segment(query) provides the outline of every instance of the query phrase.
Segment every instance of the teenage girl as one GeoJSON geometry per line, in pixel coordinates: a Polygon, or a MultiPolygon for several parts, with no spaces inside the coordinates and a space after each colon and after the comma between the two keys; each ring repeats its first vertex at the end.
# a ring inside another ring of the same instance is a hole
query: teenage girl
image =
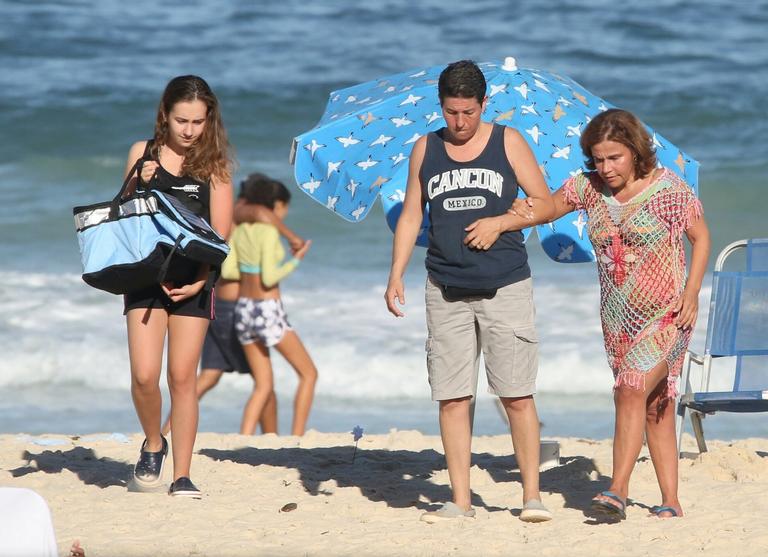
{"type": "MultiPolygon", "coordinates": [[[[200,498],[202,494],[190,479],[190,468],[198,421],[198,403],[196,393],[196,372],[204,337],[213,313],[213,294],[209,279],[210,269],[206,266],[174,263],[169,271],[168,281],[125,295],[125,305],[131,373],[131,390],[135,408],[145,436],[134,471],[134,483],[141,489],[152,489],[160,485],[169,443],[161,434],[161,395],[159,384],[165,340],[168,336],[167,377],[171,399],[173,480],[168,493],[173,496],[200,498]]],[[[226,133],[222,123],[218,100],[206,82],[198,76],[187,75],[174,78],[167,84],[158,108],[153,139],[134,143],[129,152],[126,167],[126,176],[139,158],[143,161],[129,187],[129,194],[137,187],[157,189],[177,198],[191,211],[206,219],[220,235],[227,237],[232,223],[232,165],[226,133]]]]}

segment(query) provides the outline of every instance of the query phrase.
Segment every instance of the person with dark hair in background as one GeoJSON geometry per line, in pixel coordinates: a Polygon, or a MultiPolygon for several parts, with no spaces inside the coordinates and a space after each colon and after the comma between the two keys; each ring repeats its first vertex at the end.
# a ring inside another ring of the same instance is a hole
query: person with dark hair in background
{"type": "MultiPolygon", "coordinates": [[[[285,254],[277,227],[263,222],[246,222],[238,225],[233,232],[230,243],[241,276],[239,297],[235,307],[235,329],[254,376],[254,389],[245,407],[241,429],[242,434],[253,433],[273,389],[273,375],[269,349],[274,346],[294,369],[299,379],[294,404],[294,413],[291,433],[303,436],[310,411],[317,379],[317,370],[301,340],[289,324],[280,295],[279,282],[296,269],[311,245],[311,241],[305,242],[288,261],[284,261],[285,254]]],[[[243,183],[240,197],[249,204],[260,205],[271,210],[276,218],[282,221],[287,214],[291,195],[283,183],[259,175],[252,175],[243,183]]]]}
{"type": "MultiPolygon", "coordinates": [[[[252,375],[252,371],[236,334],[234,326],[234,309],[239,296],[240,274],[235,254],[231,253],[222,265],[220,277],[216,283],[215,289],[216,319],[211,321],[203,344],[200,369],[197,379],[197,396],[199,400],[218,384],[223,374],[232,372],[252,375]]],[[[263,222],[274,225],[288,242],[293,254],[304,245],[304,240],[285,225],[269,208],[256,204],[248,204],[240,195],[235,205],[236,213],[249,222],[263,222]]],[[[262,433],[278,433],[277,400],[272,390],[263,410],[259,422],[262,433]]],[[[253,173],[246,180],[268,179],[264,174],[253,173]]],[[[170,430],[170,414],[163,425],[163,434],[167,435],[170,430]]],[[[246,179],[240,184],[241,194],[246,179]]]]}
{"type": "Polygon", "coordinates": [[[531,275],[521,229],[532,224],[529,220],[507,213],[520,188],[542,203],[542,222],[549,216],[545,208],[552,205],[544,179],[528,144],[515,129],[480,120],[487,102],[485,78],[475,62],[465,60],[448,65],[439,76],[438,92],[446,127],[418,139],[412,151],[405,199],[393,241],[392,263],[385,298],[388,310],[396,316],[403,316],[396,303],[405,304],[403,276],[423,219],[425,204],[429,205],[430,225],[426,264],[428,275],[426,286],[427,342],[427,366],[433,400],[439,401],[439,423],[454,500],[420,518],[427,522],[475,516],[470,493],[471,432],[470,405],[476,389],[480,352],[484,357],[489,390],[499,397],[510,423],[513,445],[523,484],[523,507],[519,519],[530,522],[549,521],[553,516],[540,500],[539,483],[540,426],[533,397],[538,367],[538,338],[535,330],[531,275]]]}

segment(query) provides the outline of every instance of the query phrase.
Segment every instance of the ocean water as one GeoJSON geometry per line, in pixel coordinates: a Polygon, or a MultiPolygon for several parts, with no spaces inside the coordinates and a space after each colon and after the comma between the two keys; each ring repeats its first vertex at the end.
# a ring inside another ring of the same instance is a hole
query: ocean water
{"type": "MultiPolygon", "coordinates": [[[[107,199],[117,192],[130,143],[151,135],[156,106],[165,83],[175,75],[194,73],[204,76],[220,98],[225,122],[239,162],[237,180],[257,169],[286,181],[295,193],[287,223],[314,244],[301,269],[284,282],[283,291],[290,318],[318,365],[320,380],[310,428],[340,432],[361,424],[368,433],[410,428],[436,433],[436,407],[429,399],[424,356],[423,249],[415,250],[407,276],[406,318],[397,320],[387,313],[382,299],[390,261],[391,235],[378,208],[359,224],[346,223],[308,198],[295,185],[288,157],[292,138],[316,124],[331,90],[411,68],[470,58],[480,61],[515,56],[521,66],[538,67],[568,75],[617,106],[628,108],[701,162],[700,191],[713,237],[714,253],[735,239],[768,235],[763,188],[768,169],[768,126],[762,110],[768,81],[768,3],[650,0],[640,7],[610,8],[607,1],[587,0],[450,2],[445,0],[311,3],[289,0],[275,4],[182,2],[52,1],[0,1],[0,68],[5,86],[0,89],[0,334],[0,432],[60,432],[135,431],[139,428],[129,396],[129,372],[121,300],[83,284],[70,207],[107,199]]],[[[612,434],[611,376],[602,347],[595,268],[591,265],[565,265],[548,262],[534,238],[529,243],[541,344],[538,402],[545,435],[608,437],[612,434]]],[[[251,385],[248,376],[227,376],[201,404],[201,431],[235,431],[251,385]]],[[[768,420],[760,416],[716,416],[705,423],[709,437],[729,438],[768,434],[768,420]]],[[[278,356],[275,363],[282,431],[287,431],[295,376],[278,356]]],[[[481,383],[476,422],[477,433],[502,433],[505,426],[481,383]]],[[[706,278],[693,348],[703,348],[710,277],[706,278]]],[[[733,374],[724,365],[713,382],[726,388],[733,374]]]]}

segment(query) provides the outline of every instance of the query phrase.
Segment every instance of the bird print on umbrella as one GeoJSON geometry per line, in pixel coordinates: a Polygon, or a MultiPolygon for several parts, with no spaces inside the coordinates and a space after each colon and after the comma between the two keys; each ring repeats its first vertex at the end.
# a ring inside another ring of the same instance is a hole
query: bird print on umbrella
{"type": "MultiPolygon", "coordinates": [[[[364,219],[379,196],[390,228],[394,229],[402,207],[408,172],[408,160],[414,143],[422,136],[445,126],[437,94],[438,77],[445,64],[401,73],[332,92],[324,113],[315,127],[295,138],[292,153],[296,182],[302,191],[344,219],[354,222],[364,219]]],[[[594,95],[570,78],[543,70],[518,68],[513,58],[479,64],[488,84],[488,102],[482,119],[516,128],[528,142],[550,189],[554,191],[570,176],[586,171],[579,141],[584,128],[594,115],[611,107],[610,103],[594,95]]],[[[586,214],[565,216],[553,223],[536,227],[542,244],[551,259],[563,262],[594,261],[594,251],[584,230],[587,225],[586,214]]],[[[698,179],[698,162],[673,145],[660,134],[649,127],[660,163],[676,171],[696,191],[698,179]]],[[[426,246],[427,214],[417,242],[426,246]]]]}

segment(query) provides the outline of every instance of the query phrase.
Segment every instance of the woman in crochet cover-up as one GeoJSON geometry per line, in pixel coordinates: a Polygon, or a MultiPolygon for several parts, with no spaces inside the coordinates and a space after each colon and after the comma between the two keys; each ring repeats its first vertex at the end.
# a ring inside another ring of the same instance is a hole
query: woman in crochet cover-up
{"type": "MultiPolygon", "coordinates": [[[[683,515],[678,496],[678,465],[675,429],[675,410],[676,382],[698,313],[698,295],[709,255],[710,240],[701,205],[688,185],[671,170],[658,167],[650,136],[641,122],[628,111],[611,109],[595,117],[584,130],[579,142],[591,172],[570,178],[553,196],[556,208],[554,220],[573,210],[584,210],[588,217],[587,230],[596,254],[601,294],[600,312],[607,356],[615,377],[614,395],[616,418],[613,451],[613,475],[609,489],[597,495],[592,502],[593,509],[624,519],[630,476],[642,445],[644,431],[661,491],[662,503],[650,510],[658,517],[664,518],[683,515]],[[684,235],[692,245],[690,273],[687,278],[683,240],[684,235]]],[[[517,200],[511,211],[532,217],[536,211],[534,204],[517,200]]]]}

